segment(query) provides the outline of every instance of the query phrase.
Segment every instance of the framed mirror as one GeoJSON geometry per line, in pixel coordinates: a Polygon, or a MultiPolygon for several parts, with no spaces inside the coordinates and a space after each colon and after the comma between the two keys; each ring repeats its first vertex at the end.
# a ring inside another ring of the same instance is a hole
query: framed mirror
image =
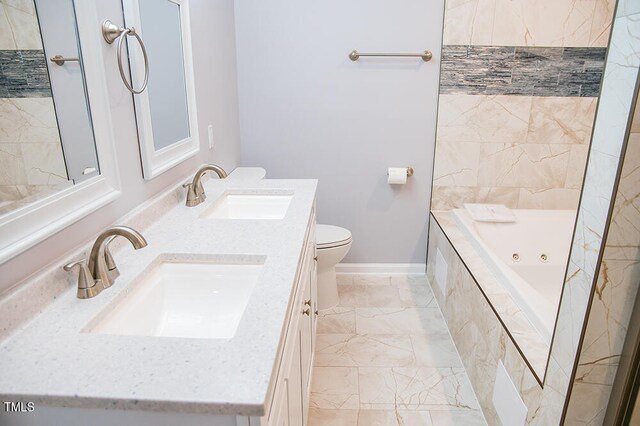
{"type": "MultiPolygon", "coordinates": [[[[147,89],[134,97],[144,179],[151,179],[199,152],[199,144],[190,34],[188,0],[123,0],[126,26],[134,27],[144,41],[148,59],[149,73],[147,89]]],[[[133,87],[142,87],[145,75],[145,63],[142,49],[133,36],[127,38],[133,87]]]]}
{"type": "Polygon", "coordinates": [[[32,0],[11,4],[1,1],[0,32],[0,172],[0,262],[4,262],[70,224],[116,198],[119,194],[118,174],[114,159],[113,137],[100,37],[95,27],[97,16],[95,5],[69,0],[32,0]]]}

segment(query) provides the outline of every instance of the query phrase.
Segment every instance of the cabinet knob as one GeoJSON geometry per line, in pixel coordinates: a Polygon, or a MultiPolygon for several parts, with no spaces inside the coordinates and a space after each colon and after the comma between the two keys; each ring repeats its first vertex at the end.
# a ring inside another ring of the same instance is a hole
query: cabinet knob
{"type": "Polygon", "coordinates": [[[318,262],[316,261],[318,261],[318,257],[316,256],[314,256],[314,261],[318,262]]]}
{"type": "Polygon", "coordinates": [[[318,315],[318,311],[317,308],[314,312],[316,316],[318,315]]]}
{"type": "Polygon", "coordinates": [[[301,312],[305,315],[309,316],[310,314],[310,308],[308,308],[302,311],[304,312],[301,312]]]}
{"type": "Polygon", "coordinates": [[[304,305],[309,306],[311,306],[311,299],[307,300],[304,302],[304,305]]]}

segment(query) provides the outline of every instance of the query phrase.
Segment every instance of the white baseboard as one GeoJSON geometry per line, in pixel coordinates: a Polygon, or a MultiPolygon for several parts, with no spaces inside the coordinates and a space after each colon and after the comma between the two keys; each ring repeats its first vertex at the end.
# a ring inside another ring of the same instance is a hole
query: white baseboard
{"type": "Polygon", "coordinates": [[[426,268],[425,264],[378,263],[340,263],[336,265],[335,270],[337,274],[365,274],[390,275],[399,274],[418,275],[425,274],[426,268]]]}

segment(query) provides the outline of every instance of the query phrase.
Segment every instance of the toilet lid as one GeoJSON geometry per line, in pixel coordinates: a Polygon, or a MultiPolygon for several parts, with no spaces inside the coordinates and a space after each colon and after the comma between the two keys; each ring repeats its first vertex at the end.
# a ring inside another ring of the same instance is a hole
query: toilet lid
{"type": "Polygon", "coordinates": [[[352,238],[350,231],[346,229],[336,226],[320,224],[316,224],[316,247],[319,249],[341,246],[351,242],[352,238]]]}

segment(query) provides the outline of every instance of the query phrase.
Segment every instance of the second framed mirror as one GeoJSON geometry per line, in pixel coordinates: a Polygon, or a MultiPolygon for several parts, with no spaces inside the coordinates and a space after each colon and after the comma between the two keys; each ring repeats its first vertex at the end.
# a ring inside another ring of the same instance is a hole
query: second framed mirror
{"type": "Polygon", "coordinates": [[[126,27],[133,27],[144,41],[144,48],[135,37],[127,37],[131,75],[131,86],[135,89],[144,87],[146,71],[148,73],[148,83],[146,89],[134,95],[136,115],[144,178],[149,180],[199,152],[199,143],[194,82],[193,75],[188,0],[123,0],[126,27]],[[148,65],[145,61],[145,49],[148,65]]]}

